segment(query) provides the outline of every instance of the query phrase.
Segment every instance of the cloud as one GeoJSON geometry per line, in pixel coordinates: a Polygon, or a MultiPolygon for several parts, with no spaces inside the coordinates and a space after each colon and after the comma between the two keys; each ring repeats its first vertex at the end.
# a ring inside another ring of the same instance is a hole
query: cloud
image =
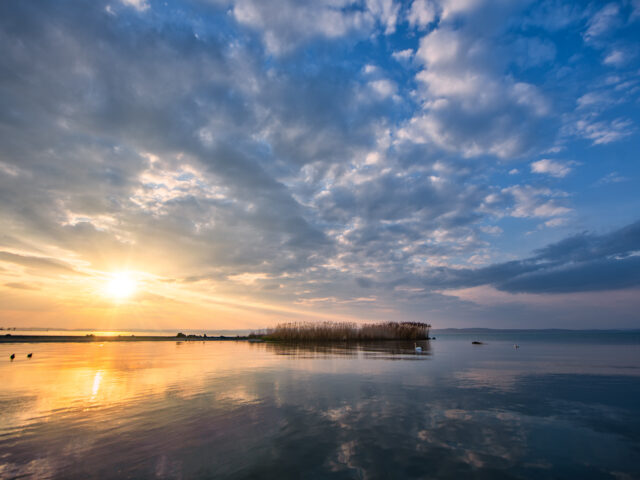
{"type": "Polygon", "coordinates": [[[540,28],[551,32],[555,32],[566,28],[582,20],[587,14],[586,10],[579,5],[576,5],[571,2],[564,2],[560,0],[545,0],[531,3],[531,8],[527,15],[523,19],[523,26],[527,29],[531,27],[540,28]]]}
{"type": "Polygon", "coordinates": [[[630,120],[622,118],[618,118],[610,121],[603,120],[601,121],[591,121],[586,119],[578,121],[575,126],[575,130],[577,134],[591,140],[595,146],[619,141],[631,135],[635,129],[633,124],[630,120]]]}
{"type": "Polygon", "coordinates": [[[558,178],[563,178],[568,175],[572,171],[571,167],[564,163],[559,162],[549,159],[541,159],[541,160],[530,163],[531,171],[532,173],[546,174],[558,178]]]}
{"type": "Polygon", "coordinates": [[[380,98],[387,98],[391,96],[396,92],[397,88],[394,82],[387,79],[380,79],[369,82],[369,85],[374,94],[380,98]]]}
{"type": "Polygon", "coordinates": [[[615,3],[608,3],[592,16],[588,23],[587,29],[584,33],[584,40],[591,41],[606,34],[621,23],[620,15],[620,7],[615,3]]]}
{"type": "Polygon", "coordinates": [[[525,259],[498,264],[476,269],[436,269],[433,275],[424,279],[425,285],[439,285],[443,288],[462,288],[483,285],[491,285],[499,290],[511,293],[557,294],[562,293],[615,290],[640,286],[640,221],[606,234],[598,235],[586,232],[572,236],[536,251],[534,256],[525,259]]]}
{"type": "Polygon", "coordinates": [[[14,289],[23,290],[39,290],[38,286],[20,282],[9,282],[4,284],[4,286],[14,289]]]}
{"type": "Polygon", "coordinates": [[[514,278],[499,285],[500,290],[515,293],[523,292],[530,293],[565,293],[623,289],[640,285],[640,256],[626,259],[609,259],[595,260],[578,265],[565,266],[533,273],[514,278]]]}
{"type": "Polygon", "coordinates": [[[615,172],[611,172],[598,180],[595,185],[605,185],[615,183],[625,182],[631,180],[627,177],[625,177],[614,171],[615,172]]]}
{"type": "Polygon", "coordinates": [[[435,21],[437,13],[435,4],[429,0],[414,0],[407,14],[407,19],[410,26],[423,29],[435,21]]]}
{"type": "Polygon", "coordinates": [[[567,219],[565,218],[553,218],[549,220],[547,220],[544,224],[544,226],[549,227],[557,227],[565,225],[567,223],[567,219]]]}
{"type": "Polygon", "coordinates": [[[503,233],[503,231],[500,227],[496,226],[483,226],[485,227],[480,227],[480,230],[486,233],[493,235],[499,235],[503,233]]]}
{"type": "Polygon", "coordinates": [[[395,3],[394,0],[366,0],[366,6],[368,10],[384,27],[384,33],[387,35],[394,33],[396,29],[400,7],[400,5],[395,3]]]}
{"type": "Polygon", "coordinates": [[[621,50],[615,49],[608,53],[606,57],[604,58],[603,63],[607,65],[611,65],[619,67],[624,65],[627,59],[627,55],[621,50]]]}
{"type": "Polygon", "coordinates": [[[591,107],[606,107],[611,105],[615,103],[611,95],[607,92],[588,92],[577,99],[577,106],[579,110],[585,109],[591,107]]]}
{"type": "Polygon", "coordinates": [[[78,272],[71,266],[61,261],[50,258],[27,255],[22,255],[4,251],[0,251],[0,262],[8,262],[24,266],[28,268],[60,274],[78,274],[78,272]]]}
{"type": "Polygon", "coordinates": [[[515,49],[518,53],[515,57],[515,62],[519,65],[524,68],[538,67],[554,60],[556,56],[556,48],[554,43],[547,39],[535,37],[520,37],[516,42],[515,49]]]}
{"type": "MultiPolygon", "coordinates": [[[[16,123],[6,129],[1,154],[30,174],[16,182],[0,176],[4,221],[34,239],[83,256],[96,265],[104,266],[104,259],[134,255],[140,263],[168,249],[174,250],[173,261],[187,271],[215,259],[215,265],[254,265],[268,250],[272,269],[289,268],[307,247],[319,252],[327,246],[325,235],[306,221],[299,206],[271,168],[261,139],[252,140],[241,132],[250,121],[281,155],[292,153],[302,162],[322,154],[307,142],[305,152],[282,152],[281,140],[264,128],[279,122],[280,134],[295,126],[299,139],[312,133],[319,139],[324,127],[312,124],[301,128],[296,109],[307,108],[296,101],[283,102],[277,112],[261,102],[277,102],[291,91],[292,83],[273,80],[267,98],[247,87],[252,81],[251,62],[210,37],[206,43],[180,31],[174,36],[159,32],[153,41],[139,43],[138,51],[146,60],[130,53],[127,36],[100,45],[109,28],[116,28],[121,19],[108,17],[116,25],[104,26],[99,8],[85,11],[83,22],[72,31],[57,29],[64,12],[51,13],[49,27],[40,29],[39,16],[28,18],[21,47],[8,50],[3,61],[7,68],[18,69],[40,80],[30,85],[5,82],[4,87],[21,95],[3,100],[9,108],[17,108],[31,119],[28,128],[16,123]],[[233,91],[253,98],[252,105],[272,112],[262,125],[257,112],[244,109],[244,101],[219,94],[233,91]],[[37,55],[42,45],[51,45],[41,62],[23,63],[37,55]],[[41,104],[25,101],[44,89],[50,94],[41,104]],[[101,55],[88,54],[79,61],[72,52],[101,50],[101,55]],[[49,80],[35,71],[46,67],[49,80]],[[212,133],[208,139],[202,138],[205,131],[212,133]],[[31,191],[26,199],[20,192],[31,191]]],[[[322,122],[322,110],[334,110],[326,101],[320,108],[310,106],[317,114],[301,116],[322,122]]],[[[310,97],[322,102],[320,92],[310,97]]],[[[320,145],[328,152],[330,143],[320,145]]]]}
{"type": "Polygon", "coordinates": [[[562,216],[571,212],[571,209],[562,204],[563,200],[566,196],[563,192],[555,191],[545,188],[538,188],[527,185],[516,185],[502,189],[502,193],[514,197],[515,203],[509,214],[514,217],[521,218],[537,217],[544,218],[562,216]]]}
{"type": "MultiPolygon", "coordinates": [[[[507,66],[496,59],[495,52],[501,49],[487,31],[483,35],[474,30],[472,18],[465,19],[459,24],[452,25],[446,22],[422,37],[414,60],[424,67],[416,75],[423,108],[408,121],[399,132],[400,139],[417,143],[434,143],[443,149],[471,157],[489,154],[501,158],[519,156],[530,149],[545,136],[545,131],[549,124],[542,121],[550,112],[548,100],[535,85],[522,81],[518,81],[505,72],[507,66]]],[[[443,11],[452,13],[455,9],[461,15],[473,6],[469,3],[455,8],[453,3],[443,11]]],[[[509,16],[508,8],[503,12],[496,6],[496,15],[509,16]]],[[[532,42],[531,51],[543,50],[541,46],[534,47],[532,42]]],[[[548,53],[541,54],[538,58],[548,58],[548,53]]]]}
{"type": "Polygon", "coordinates": [[[121,0],[121,2],[125,5],[132,7],[137,10],[139,11],[143,11],[149,9],[149,5],[146,0],[121,0]]]}
{"type": "Polygon", "coordinates": [[[309,1],[279,0],[267,3],[257,0],[238,0],[233,4],[232,13],[238,23],[256,30],[261,36],[267,51],[275,55],[289,53],[300,45],[307,43],[316,38],[336,39],[350,35],[360,38],[364,37],[380,23],[386,35],[395,32],[399,8],[392,0],[367,0],[362,7],[356,0],[327,0],[309,1]]]}
{"type": "Polygon", "coordinates": [[[405,50],[396,51],[392,53],[392,57],[397,60],[400,61],[406,61],[410,60],[413,56],[415,52],[411,49],[403,49],[405,50]]]}

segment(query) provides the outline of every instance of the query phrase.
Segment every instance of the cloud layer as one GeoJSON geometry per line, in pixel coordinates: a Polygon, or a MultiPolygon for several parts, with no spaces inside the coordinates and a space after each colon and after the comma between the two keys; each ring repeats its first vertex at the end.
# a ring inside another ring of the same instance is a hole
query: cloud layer
{"type": "MultiPolygon", "coordinates": [[[[213,1],[209,2],[6,2],[0,5],[0,104],[0,220],[4,228],[0,236],[0,294],[8,321],[33,325],[27,305],[42,305],[42,311],[57,312],[46,321],[61,321],[74,311],[98,313],[86,285],[122,268],[138,272],[144,285],[135,320],[170,324],[169,315],[149,305],[191,305],[193,325],[207,325],[213,316],[221,326],[258,325],[286,316],[393,319],[426,317],[441,326],[489,323],[506,326],[512,312],[485,308],[447,293],[451,290],[485,286],[507,294],[551,295],[639,288],[637,200],[630,183],[607,179],[636,179],[638,167],[629,162],[637,147],[638,59],[633,55],[638,17],[627,3],[584,9],[558,2],[415,1],[406,5],[389,0],[326,0],[314,2],[213,1]],[[604,220],[593,199],[619,212],[604,220]]],[[[540,306],[523,300],[519,305],[524,319],[535,319],[540,306]]],[[[631,307],[617,313],[616,325],[635,325],[631,307]]],[[[579,304],[565,315],[569,327],[585,313],[579,304]]]]}

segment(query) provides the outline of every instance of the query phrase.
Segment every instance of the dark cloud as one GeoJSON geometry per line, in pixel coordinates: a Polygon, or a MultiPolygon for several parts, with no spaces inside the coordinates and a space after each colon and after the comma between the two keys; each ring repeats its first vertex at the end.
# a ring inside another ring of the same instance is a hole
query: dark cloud
{"type": "Polygon", "coordinates": [[[536,251],[534,256],[525,259],[498,264],[476,269],[460,269],[440,268],[423,280],[428,287],[452,288],[461,288],[485,285],[491,285],[500,290],[512,293],[561,293],[612,290],[640,286],[640,220],[625,227],[603,235],[598,235],[586,232],[565,239],[536,251]]]}
{"type": "Polygon", "coordinates": [[[538,272],[528,274],[524,274],[497,285],[500,290],[515,293],[523,292],[530,293],[559,293],[613,290],[631,287],[636,287],[640,285],[640,257],[631,257],[623,259],[606,259],[589,261],[574,265],[566,265],[556,268],[548,268],[538,272]]]}
{"type": "Polygon", "coordinates": [[[12,263],[20,265],[40,271],[45,271],[51,273],[73,274],[77,274],[74,268],[64,262],[50,258],[21,255],[8,252],[0,251],[0,261],[12,263]]]}
{"type": "Polygon", "coordinates": [[[20,282],[9,282],[4,284],[5,286],[13,289],[26,290],[38,290],[39,288],[38,286],[20,282]]]}

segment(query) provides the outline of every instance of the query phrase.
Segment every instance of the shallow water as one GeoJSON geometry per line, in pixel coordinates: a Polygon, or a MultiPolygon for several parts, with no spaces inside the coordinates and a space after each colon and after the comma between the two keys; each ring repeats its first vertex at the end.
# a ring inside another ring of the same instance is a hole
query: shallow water
{"type": "Polygon", "coordinates": [[[520,339],[521,348],[514,350],[511,338],[493,339],[480,346],[471,345],[469,339],[450,336],[423,343],[424,353],[415,355],[412,343],[297,347],[241,342],[157,342],[86,344],[0,344],[0,472],[0,478],[442,478],[629,479],[640,477],[640,344],[605,336],[599,344],[589,341],[550,341],[533,337],[520,339]]]}

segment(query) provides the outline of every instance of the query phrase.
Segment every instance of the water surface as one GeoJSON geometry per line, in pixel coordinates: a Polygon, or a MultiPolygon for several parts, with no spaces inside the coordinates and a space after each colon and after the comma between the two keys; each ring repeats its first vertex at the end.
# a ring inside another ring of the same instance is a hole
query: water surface
{"type": "Polygon", "coordinates": [[[486,345],[472,346],[469,340],[454,335],[423,343],[424,354],[414,354],[412,343],[294,346],[237,342],[152,342],[88,344],[0,344],[0,478],[437,478],[640,479],[640,343],[603,336],[599,342],[522,337],[516,350],[510,337],[487,340],[486,345]]]}

